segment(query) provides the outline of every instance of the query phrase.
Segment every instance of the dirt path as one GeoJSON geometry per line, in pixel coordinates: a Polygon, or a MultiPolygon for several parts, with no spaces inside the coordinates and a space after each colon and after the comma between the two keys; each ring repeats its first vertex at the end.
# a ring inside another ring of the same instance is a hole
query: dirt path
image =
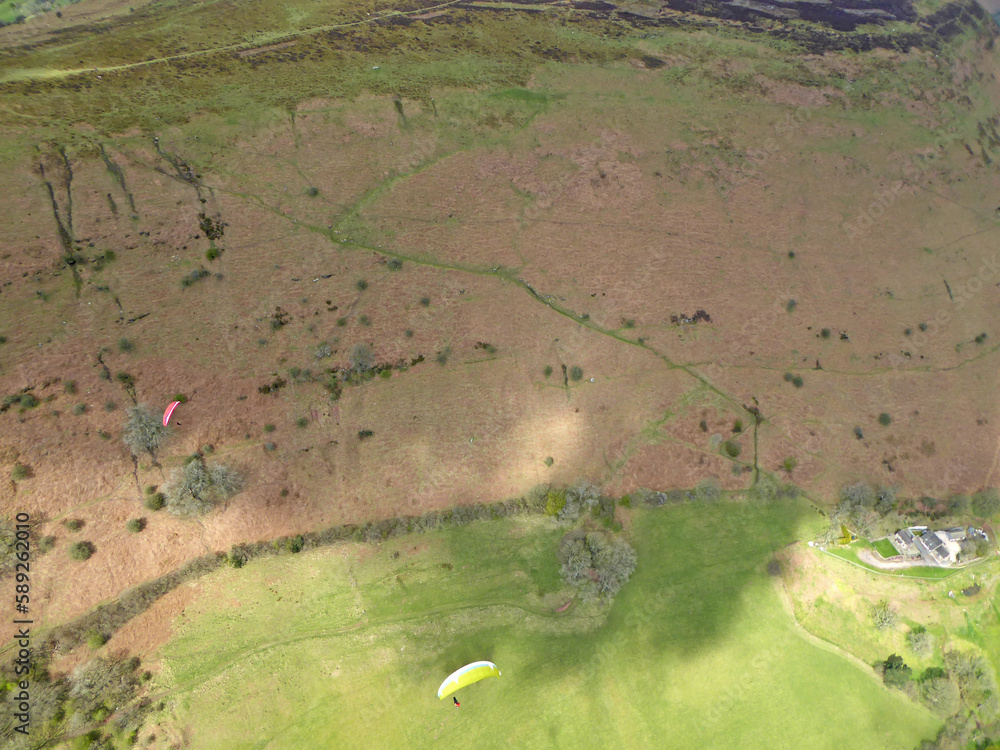
{"type": "Polygon", "coordinates": [[[356,21],[312,27],[290,32],[277,32],[263,43],[261,39],[161,57],[113,66],[71,69],[22,69],[14,71],[1,78],[0,82],[7,82],[63,78],[88,73],[100,73],[133,69],[168,62],[227,52],[251,52],[280,47],[291,41],[300,37],[341,29],[373,24],[388,18],[400,16],[414,16],[451,7],[465,0],[451,0],[437,5],[413,10],[403,11],[391,10],[382,14],[356,21]]]}
{"type": "Polygon", "coordinates": [[[797,633],[807,641],[829,652],[834,653],[848,660],[856,665],[875,682],[883,684],[869,664],[838,646],[811,633],[798,621],[795,615],[791,597],[787,590],[783,577],[779,577],[774,585],[783,607],[793,623],[797,633]]]}

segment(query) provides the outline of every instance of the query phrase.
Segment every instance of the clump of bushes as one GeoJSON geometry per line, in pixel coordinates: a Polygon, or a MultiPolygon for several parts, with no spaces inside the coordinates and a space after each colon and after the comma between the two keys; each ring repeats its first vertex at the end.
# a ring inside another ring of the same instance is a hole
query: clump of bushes
{"type": "Polygon", "coordinates": [[[741,454],[742,448],[739,442],[730,438],[722,444],[722,448],[725,455],[731,458],[735,459],[741,454]]]}
{"type": "Polygon", "coordinates": [[[22,463],[16,463],[11,471],[11,478],[15,481],[21,481],[30,477],[32,473],[30,468],[26,465],[22,463]]]}
{"type": "Polygon", "coordinates": [[[569,372],[569,378],[574,381],[580,381],[583,377],[583,371],[581,367],[577,366],[573,366],[569,372]]]}
{"type": "Polygon", "coordinates": [[[562,502],[554,514],[561,521],[575,521],[587,512],[598,506],[602,498],[599,489],[587,481],[578,481],[575,485],[563,491],[556,491],[554,504],[552,492],[550,491],[546,507],[548,512],[549,504],[558,505],[561,497],[562,502]]]}
{"type": "Polygon", "coordinates": [[[607,602],[614,597],[634,572],[637,561],[636,553],[625,539],[602,532],[590,532],[574,531],[562,539],[558,551],[561,576],[567,584],[577,587],[584,600],[600,598],[607,602]]]}
{"type": "Polygon", "coordinates": [[[983,518],[992,518],[1000,509],[1000,496],[995,489],[987,489],[974,494],[971,501],[971,507],[976,516],[983,518]]]}
{"type": "Polygon", "coordinates": [[[126,409],[126,422],[122,432],[122,441],[135,457],[145,452],[155,457],[156,453],[168,439],[170,432],[169,428],[163,425],[160,417],[156,414],[145,404],[141,404],[126,409]]]}
{"type": "Polygon", "coordinates": [[[203,279],[211,275],[210,271],[202,267],[187,274],[181,280],[182,287],[186,288],[203,279]]]}
{"type": "Polygon", "coordinates": [[[170,481],[165,489],[166,501],[166,509],[172,514],[183,517],[191,517],[203,515],[210,511],[219,503],[235,495],[243,487],[243,479],[237,471],[222,464],[207,465],[203,458],[197,456],[182,467],[174,470],[170,481]]]}
{"type": "Polygon", "coordinates": [[[145,518],[133,518],[126,522],[126,529],[131,533],[140,533],[145,529],[146,523],[145,518]]]}

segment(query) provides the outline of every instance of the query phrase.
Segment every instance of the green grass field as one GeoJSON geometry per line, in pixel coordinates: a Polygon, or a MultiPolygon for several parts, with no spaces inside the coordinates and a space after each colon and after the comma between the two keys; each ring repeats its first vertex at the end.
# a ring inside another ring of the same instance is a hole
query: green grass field
{"type": "Polygon", "coordinates": [[[554,548],[564,530],[550,520],[536,518],[487,522],[388,542],[376,547],[354,545],[259,561],[203,579],[200,596],[187,608],[176,637],[162,649],[165,667],[157,687],[168,692],[161,724],[184,730],[192,748],[444,747],[455,743],[478,748],[628,747],[911,748],[936,732],[938,722],[928,712],[885,688],[870,669],[804,634],[783,607],[776,581],[766,571],[774,550],[813,529],[819,519],[797,504],[757,508],[728,504],[638,511],[629,528],[640,566],[607,614],[575,602],[564,615],[550,612],[569,597],[561,591],[554,548]],[[453,669],[477,658],[496,661],[504,675],[462,690],[460,710],[434,696],[439,682],[453,669]]]}
{"type": "Polygon", "coordinates": [[[899,554],[888,539],[882,539],[875,541],[872,545],[876,552],[884,558],[890,558],[898,555],[899,554]]]}

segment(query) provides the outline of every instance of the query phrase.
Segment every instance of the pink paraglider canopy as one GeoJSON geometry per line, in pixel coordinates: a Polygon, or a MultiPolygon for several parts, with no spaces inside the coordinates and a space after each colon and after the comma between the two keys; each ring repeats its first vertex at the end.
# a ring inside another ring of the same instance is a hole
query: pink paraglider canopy
{"type": "Polygon", "coordinates": [[[179,401],[175,401],[171,403],[166,409],[163,416],[163,425],[167,426],[170,418],[176,408],[181,402],[179,401]]]}

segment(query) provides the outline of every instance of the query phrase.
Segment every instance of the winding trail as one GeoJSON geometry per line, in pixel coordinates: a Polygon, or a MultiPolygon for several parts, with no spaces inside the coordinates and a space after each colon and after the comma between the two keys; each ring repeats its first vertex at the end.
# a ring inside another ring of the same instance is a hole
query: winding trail
{"type": "Polygon", "coordinates": [[[340,29],[356,27],[377,23],[388,18],[403,16],[418,16],[422,14],[452,7],[467,0],[450,0],[440,4],[414,10],[405,11],[391,10],[379,15],[353,21],[318,26],[287,32],[267,32],[251,41],[237,43],[117,65],[98,67],[67,69],[18,69],[0,78],[0,83],[24,81],[58,79],[80,75],[130,70],[175,61],[230,52],[250,51],[259,48],[279,44],[302,37],[340,29]]]}

